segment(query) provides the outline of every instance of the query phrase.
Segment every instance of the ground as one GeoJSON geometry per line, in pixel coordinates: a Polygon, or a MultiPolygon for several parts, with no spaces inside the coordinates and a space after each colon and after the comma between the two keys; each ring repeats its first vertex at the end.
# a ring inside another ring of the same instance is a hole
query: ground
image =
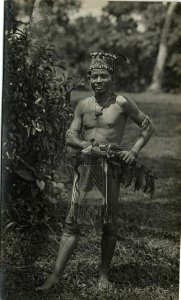
{"type": "MultiPolygon", "coordinates": [[[[44,234],[37,232],[20,234],[18,228],[13,230],[6,228],[2,236],[3,279],[2,300],[70,300],[93,299],[149,300],[178,300],[179,268],[179,231],[181,221],[179,187],[179,172],[181,165],[181,157],[179,153],[179,148],[181,128],[180,122],[181,110],[181,95],[152,94],[144,93],[141,94],[126,94],[133,98],[142,110],[149,114],[156,126],[156,132],[140,156],[141,161],[148,167],[154,170],[157,175],[155,195],[152,199],[140,192],[134,193],[131,188],[121,188],[121,199],[119,213],[119,240],[115,252],[110,273],[110,279],[114,284],[115,288],[111,292],[98,293],[96,287],[100,254],[100,233],[88,232],[83,227],[79,244],[68,265],[62,280],[56,287],[47,292],[36,292],[35,287],[43,281],[52,270],[60,238],[61,224],[57,224],[55,231],[49,230],[44,234]]],[[[133,144],[139,132],[133,123],[129,121],[126,131],[124,143],[127,147],[133,144]]],[[[73,94],[75,99],[84,98],[87,92],[73,94]]]]}

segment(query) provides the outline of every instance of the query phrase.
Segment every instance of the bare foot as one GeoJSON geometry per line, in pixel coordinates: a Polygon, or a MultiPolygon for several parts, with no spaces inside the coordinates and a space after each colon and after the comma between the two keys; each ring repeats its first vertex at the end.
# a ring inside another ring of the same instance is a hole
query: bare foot
{"type": "Polygon", "coordinates": [[[98,286],[99,290],[111,290],[113,287],[112,283],[108,280],[108,276],[106,275],[100,275],[98,281],[98,286]]]}
{"type": "Polygon", "coordinates": [[[58,278],[56,274],[52,273],[46,280],[44,284],[36,288],[36,290],[41,290],[39,291],[47,290],[56,285],[58,281],[58,278]]]}

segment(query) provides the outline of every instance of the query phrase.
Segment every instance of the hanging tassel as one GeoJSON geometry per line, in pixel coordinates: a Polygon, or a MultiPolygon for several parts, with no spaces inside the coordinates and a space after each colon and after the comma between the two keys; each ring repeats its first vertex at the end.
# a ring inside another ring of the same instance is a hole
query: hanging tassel
{"type": "Polygon", "coordinates": [[[154,193],[155,187],[155,183],[154,176],[153,172],[150,176],[150,191],[149,192],[152,199],[154,193]]]}
{"type": "Polygon", "coordinates": [[[126,179],[126,164],[122,163],[121,166],[121,167],[120,182],[124,185],[125,185],[126,179]]]}
{"type": "Polygon", "coordinates": [[[143,188],[143,192],[146,193],[148,192],[149,184],[150,180],[149,171],[146,172],[145,180],[146,182],[144,187],[143,188]]]}
{"type": "Polygon", "coordinates": [[[131,165],[130,164],[127,168],[126,177],[125,183],[125,187],[126,187],[130,186],[133,180],[133,176],[134,172],[133,171],[134,167],[131,165]]]}
{"type": "Polygon", "coordinates": [[[151,197],[152,198],[154,191],[155,185],[154,174],[152,172],[148,171],[147,172],[147,173],[145,177],[146,181],[146,183],[144,187],[143,188],[143,192],[145,193],[149,193],[151,197]]]}
{"type": "Polygon", "coordinates": [[[128,164],[123,161],[117,160],[111,158],[110,160],[109,158],[109,162],[111,165],[120,167],[120,183],[121,183],[126,187],[130,186],[134,181],[134,191],[142,190],[143,192],[148,194],[152,197],[154,192],[155,186],[155,178],[156,178],[154,174],[144,166],[138,162],[137,161],[132,163],[133,164],[128,164]]]}
{"type": "Polygon", "coordinates": [[[75,218],[78,222],[78,223],[82,224],[83,223],[88,225],[92,225],[92,223],[96,224],[101,222],[104,218],[105,219],[106,206],[104,205],[96,205],[83,203],[81,204],[75,203],[74,206],[74,210],[73,208],[75,218]]]}
{"type": "Polygon", "coordinates": [[[142,185],[142,172],[141,167],[142,166],[138,165],[136,167],[136,175],[135,173],[136,177],[134,191],[134,192],[140,190],[142,185]]]}

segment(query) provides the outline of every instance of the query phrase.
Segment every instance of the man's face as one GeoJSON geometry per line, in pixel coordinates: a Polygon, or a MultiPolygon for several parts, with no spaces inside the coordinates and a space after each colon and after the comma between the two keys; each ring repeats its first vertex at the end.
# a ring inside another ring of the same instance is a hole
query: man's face
{"type": "Polygon", "coordinates": [[[92,87],[92,88],[96,94],[102,94],[107,92],[112,88],[113,82],[112,77],[108,70],[104,69],[92,69],[90,75],[90,83],[92,87]]]}

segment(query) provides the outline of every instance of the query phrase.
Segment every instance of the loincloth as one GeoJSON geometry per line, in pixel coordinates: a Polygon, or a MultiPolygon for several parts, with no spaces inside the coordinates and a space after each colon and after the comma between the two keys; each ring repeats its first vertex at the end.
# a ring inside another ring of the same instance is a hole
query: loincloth
{"type": "Polygon", "coordinates": [[[119,196],[120,184],[120,169],[116,166],[111,166],[108,161],[104,158],[94,158],[88,157],[78,165],[75,170],[74,180],[73,184],[72,193],[70,213],[74,219],[80,223],[103,223],[112,222],[115,220],[117,212],[117,205],[119,196]]]}
{"type": "MultiPolygon", "coordinates": [[[[83,155],[77,156],[75,165],[74,166],[74,176],[72,192],[71,205],[69,214],[71,218],[81,223],[96,223],[100,221],[104,223],[111,222],[115,220],[118,208],[118,201],[119,197],[120,183],[127,187],[131,185],[133,186],[135,191],[141,190],[145,193],[148,193],[152,196],[154,188],[154,174],[137,161],[130,164],[125,163],[118,154],[121,152],[116,152],[114,157],[107,155],[107,152],[103,151],[96,155],[83,155]]],[[[110,155],[110,148],[109,153],[110,155]]]]}

